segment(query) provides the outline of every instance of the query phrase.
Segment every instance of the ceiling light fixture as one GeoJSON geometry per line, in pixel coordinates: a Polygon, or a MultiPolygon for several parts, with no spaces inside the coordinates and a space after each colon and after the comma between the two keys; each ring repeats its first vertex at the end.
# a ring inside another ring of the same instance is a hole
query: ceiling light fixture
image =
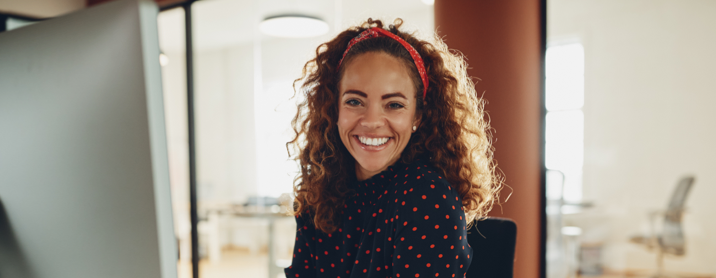
{"type": "Polygon", "coordinates": [[[163,67],[168,65],[169,63],[169,58],[164,52],[160,52],[159,59],[160,65],[163,67]]]}
{"type": "Polygon", "coordinates": [[[265,34],[278,37],[293,38],[302,38],[313,37],[323,35],[329,31],[329,27],[326,22],[319,18],[302,15],[279,15],[277,16],[267,17],[260,24],[260,30],[265,34]]]}

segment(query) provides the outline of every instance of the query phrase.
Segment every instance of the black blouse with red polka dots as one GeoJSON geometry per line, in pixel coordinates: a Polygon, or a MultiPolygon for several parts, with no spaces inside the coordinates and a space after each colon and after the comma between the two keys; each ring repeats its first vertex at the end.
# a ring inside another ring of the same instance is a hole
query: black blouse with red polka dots
{"type": "Polygon", "coordinates": [[[292,265],[284,270],[287,278],[302,277],[350,278],[367,277],[464,277],[472,258],[472,249],[467,242],[466,223],[460,196],[441,174],[424,159],[416,159],[413,163],[405,164],[399,162],[367,180],[354,182],[355,193],[348,199],[343,209],[341,223],[334,233],[328,234],[314,228],[309,215],[296,215],[297,229],[292,265]]]}

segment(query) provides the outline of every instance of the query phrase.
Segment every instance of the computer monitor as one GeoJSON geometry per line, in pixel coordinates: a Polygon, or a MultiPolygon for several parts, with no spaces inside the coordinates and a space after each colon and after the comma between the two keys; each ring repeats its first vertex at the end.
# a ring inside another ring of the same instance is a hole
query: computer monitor
{"type": "Polygon", "coordinates": [[[18,29],[0,33],[0,278],[84,278],[141,277],[176,278],[177,254],[172,218],[157,29],[157,6],[151,1],[124,0],[111,2],[18,29]]]}

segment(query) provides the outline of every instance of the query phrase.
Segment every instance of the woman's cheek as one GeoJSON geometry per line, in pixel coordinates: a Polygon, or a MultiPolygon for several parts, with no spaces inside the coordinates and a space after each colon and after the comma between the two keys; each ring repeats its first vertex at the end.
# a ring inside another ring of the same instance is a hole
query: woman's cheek
{"type": "Polygon", "coordinates": [[[412,128],[410,125],[410,119],[404,115],[399,116],[401,117],[396,117],[390,120],[392,126],[394,130],[399,132],[403,132],[412,128]]]}
{"type": "Polygon", "coordinates": [[[338,126],[340,131],[345,131],[345,132],[349,131],[352,127],[352,122],[355,120],[352,120],[356,117],[347,109],[341,109],[343,110],[339,111],[338,126]]]}

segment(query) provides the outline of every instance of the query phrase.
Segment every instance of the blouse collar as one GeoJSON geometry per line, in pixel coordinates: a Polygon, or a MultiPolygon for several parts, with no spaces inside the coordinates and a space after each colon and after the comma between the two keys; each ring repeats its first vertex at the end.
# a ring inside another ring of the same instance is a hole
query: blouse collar
{"type": "MultiPolygon", "coordinates": [[[[410,165],[403,163],[400,158],[398,161],[381,172],[365,180],[361,181],[354,180],[351,184],[351,186],[355,191],[357,195],[364,198],[367,197],[373,197],[378,196],[384,193],[383,191],[386,184],[390,182],[399,172],[407,168],[410,165]]],[[[429,157],[425,156],[417,156],[411,164],[415,164],[419,161],[423,162],[429,157]]]]}

